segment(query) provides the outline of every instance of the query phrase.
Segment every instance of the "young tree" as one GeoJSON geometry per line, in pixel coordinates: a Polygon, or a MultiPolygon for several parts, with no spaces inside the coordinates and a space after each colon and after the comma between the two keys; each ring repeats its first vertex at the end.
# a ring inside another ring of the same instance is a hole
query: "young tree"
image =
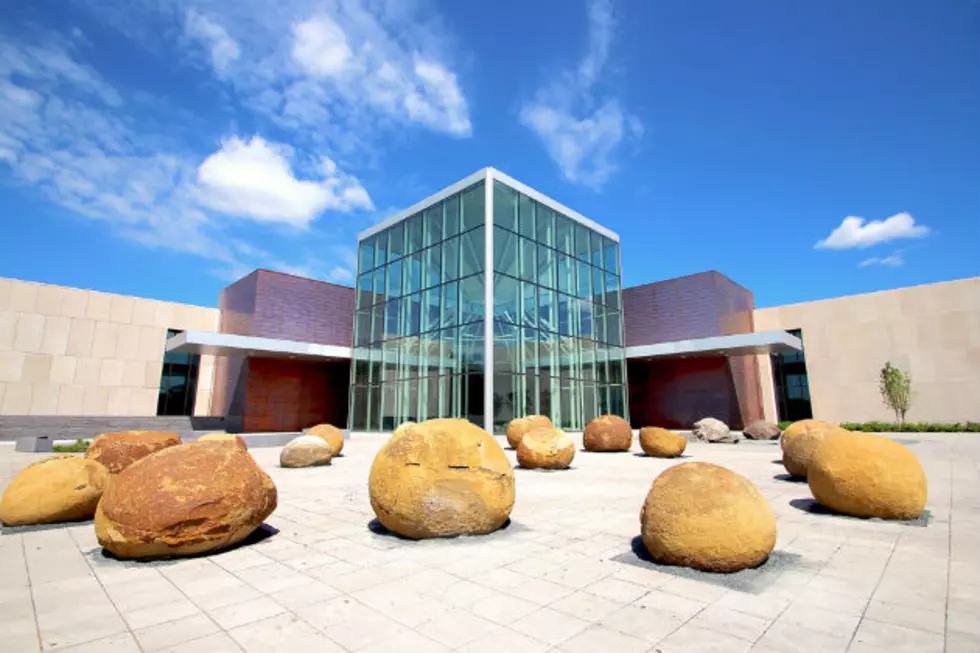
{"type": "Polygon", "coordinates": [[[887,362],[880,372],[880,382],[879,387],[885,405],[894,412],[900,424],[904,425],[905,417],[910,407],[912,398],[910,374],[904,372],[899,368],[892,366],[890,362],[887,362]]]}

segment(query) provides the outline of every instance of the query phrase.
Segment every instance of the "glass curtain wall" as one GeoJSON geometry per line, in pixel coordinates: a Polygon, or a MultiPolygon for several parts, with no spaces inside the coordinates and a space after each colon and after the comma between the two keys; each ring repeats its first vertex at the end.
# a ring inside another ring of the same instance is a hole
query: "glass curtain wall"
{"type": "Polygon", "coordinates": [[[627,418],[619,244],[498,181],[493,182],[493,429],[501,431],[512,418],[530,414],[545,414],[563,430],[580,430],[597,415],[612,413],[627,418]]]}
{"type": "MultiPolygon", "coordinates": [[[[197,384],[200,362],[200,356],[196,354],[182,354],[165,351],[159,389],[157,416],[192,416],[194,412],[197,384]]],[[[167,340],[183,331],[168,329],[167,334],[167,340]]]]}
{"type": "Polygon", "coordinates": [[[484,423],[485,187],[481,181],[359,242],[350,417],[350,429],[361,431],[391,431],[404,421],[419,421],[436,417],[465,417],[480,425],[484,423]]]}

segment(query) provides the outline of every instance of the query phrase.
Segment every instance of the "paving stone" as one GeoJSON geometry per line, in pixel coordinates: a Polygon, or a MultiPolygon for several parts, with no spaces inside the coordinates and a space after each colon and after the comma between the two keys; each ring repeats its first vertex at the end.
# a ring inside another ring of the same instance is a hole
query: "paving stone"
{"type": "Polygon", "coordinates": [[[615,651],[619,653],[641,653],[650,650],[649,642],[639,638],[630,636],[602,626],[594,625],[577,634],[561,644],[556,650],[565,653],[598,653],[606,651],[615,651]]]}
{"type": "MultiPolygon", "coordinates": [[[[134,637],[131,633],[127,632],[114,635],[101,639],[65,648],[59,648],[58,650],[64,653],[142,653],[142,650],[134,637]]],[[[19,651],[19,649],[8,649],[12,651],[19,651]]]]}
{"type": "Polygon", "coordinates": [[[686,624],[658,643],[656,647],[661,653],[741,653],[749,650],[751,643],[724,633],[699,627],[691,624],[686,624]]]}
{"type": "Polygon", "coordinates": [[[449,611],[424,624],[417,628],[418,632],[450,648],[457,649],[496,630],[497,626],[491,622],[462,609],[457,608],[449,611]]]}
{"type": "Polygon", "coordinates": [[[932,633],[890,624],[886,624],[869,620],[863,620],[857,630],[850,651],[857,653],[871,653],[881,651],[887,651],[891,653],[942,653],[944,648],[944,638],[942,634],[932,633]]]}
{"type": "Polygon", "coordinates": [[[504,625],[508,625],[541,607],[534,603],[495,591],[493,595],[478,601],[468,608],[470,612],[492,622],[504,625]]]}
{"type": "Polygon", "coordinates": [[[766,619],[741,612],[736,611],[717,605],[710,605],[694,617],[689,623],[693,626],[709,629],[750,642],[756,641],[764,632],[772,622],[766,619]]]}
{"type": "Polygon", "coordinates": [[[220,627],[205,614],[201,613],[192,616],[135,630],[134,633],[140,645],[144,651],[155,651],[198,639],[218,631],[220,627]]]}
{"type": "Polygon", "coordinates": [[[555,646],[588,627],[590,622],[547,608],[542,608],[513,623],[512,628],[517,631],[550,645],[555,646]]]}
{"type": "Polygon", "coordinates": [[[306,622],[291,614],[285,614],[255,622],[233,629],[228,633],[246,653],[297,653],[309,651],[320,653],[345,653],[345,649],[306,622]]]}
{"type": "Polygon", "coordinates": [[[268,597],[261,597],[248,601],[234,604],[209,611],[209,615],[222,629],[229,630],[242,625],[274,616],[287,611],[285,607],[268,597]]]}

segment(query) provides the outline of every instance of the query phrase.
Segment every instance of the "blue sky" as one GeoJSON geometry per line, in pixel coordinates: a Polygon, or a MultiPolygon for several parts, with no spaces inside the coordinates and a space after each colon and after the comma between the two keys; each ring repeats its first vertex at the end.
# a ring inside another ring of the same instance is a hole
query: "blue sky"
{"type": "Polygon", "coordinates": [[[715,268],[754,291],[758,307],[972,276],[980,269],[980,4],[961,0],[892,2],[568,1],[431,2],[400,0],[229,2],[159,0],[39,3],[23,1],[5,4],[0,35],[0,275],[213,306],[221,287],[259,266],[350,284],[357,232],[481,167],[493,165],[621,234],[626,286],[715,268]]]}

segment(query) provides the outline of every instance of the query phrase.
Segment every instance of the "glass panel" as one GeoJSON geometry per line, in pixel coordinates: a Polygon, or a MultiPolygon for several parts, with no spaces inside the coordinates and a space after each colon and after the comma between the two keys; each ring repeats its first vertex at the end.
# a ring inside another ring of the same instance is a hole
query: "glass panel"
{"type": "Polygon", "coordinates": [[[461,390],[462,395],[462,403],[461,412],[468,420],[481,426],[483,425],[484,415],[484,385],[482,375],[475,374],[465,375],[463,382],[464,386],[461,390]]]}
{"type": "Polygon", "coordinates": [[[461,201],[462,215],[461,230],[464,231],[485,224],[485,200],[484,183],[480,182],[463,192],[461,201]]]}
{"type": "Polygon", "coordinates": [[[591,301],[592,290],[591,286],[592,274],[592,269],[589,264],[583,261],[577,261],[578,279],[578,290],[577,297],[591,301]]]}
{"type": "Polygon", "coordinates": [[[475,275],[460,280],[460,323],[467,323],[477,321],[482,322],[484,317],[485,303],[485,291],[483,275],[475,275]]]}
{"type": "Polygon", "coordinates": [[[605,309],[600,305],[594,305],[593,321],[594,339],[600,342],[606,342],[605,309]]]}
{"type": "Polygon", "coordinates": [[[536,264],[536,251],[537,247],[533,241],[525,238],[520,238],[520,264],[519,269],[520,277],[527,281],[536,281],[538,272],[536,264]]]}
{"type": "Polygon", "coordinates": [[[457,372],[459,371],[458,332],[454,327],[449,329],[445,329],[440,332],[441,348],[441,373],[446,374],[457,372]]]}
{"type": "Polygon", "coordinates": [[[384,342],[382,346],[383,381],[388,382],[395,380],[398,375],[399,365],[399,353],[402,347],[401,340],[392,340],[384,342]]]}
{"type": "Polygon", "coordinates": [[[553,332],[557,332],[558,325],[555,302],[556,303],[555,291],[548,289],[541,288],[539,291],[539,311],[538,328],[544,330],[553,332]]]}
{"type": "Polygon", "coordinates": [[[384,301],[385,297],[385,268],[381,267],[374,272],[373,301],[377,302],[384,301]]]}
{"type": "Polygon", "coordinates": [[[517,210],[518,196],[517,192],[502,183],[495,181],[493,189],[493,210],[494,224],[505,228],[513,232],[517,232],[517,210]]]}
{"type": "Polygon", "coordinates": [[[389,261],[403,256],[405,252],[404,247],[404,222],[400,222],[388,229],[389,233],[388,253],[389,261]]]}
{"type": "Polygon", "coordinates": [[[365,384],[369,382],[369,378],[370,371],[368,357],[368,350],[364,349],[357,349],[354,353],[353,360],[354,370],[353,377],[355,384],[365,384]]]}
{"type": "Polygon", "coordinates": [[[534,238],[536,233],[534,221],[535,202],[525,195],[519,194],[519,230],[522,235],[529,238],[534,238]]]}
{"type": "Polygon", "coordinates": [[[595,376],[598,383],[603,384],[608,383],[608,373],[607,369],[608,351],[608,347],[605,345],[599,345],[597,344],[595,352],[595,376]]]}
{"type": "Polygon", "coordinates": [[[521,330],[521,354],[523,362],[523,369],[525,373],[537,373],[538,367],[538,340],[539,338],[537,330],[532,328],[525,328],[521,330]]]}
{"type": "Polygon", "coordinates": [[[465,233],[461,237],[461,247],[460,276],[467,276],[476,272],[483,270],[485,255],[484,229],[481,227],[465,233]]]}
{"type": "Polygon", "coordinates": [[[442,250],[441,246],[437,245],[424,250],[424,266],[423,287],[431,287],[439,284],[442,280],[442,250]]]}
{"type": "Polygon", "coordinates": [[[444,220],[443,237],[448,238],[454,236],[460,232],[459,194],[456,194],[444,200],[444,220]]]}
{"type": "Polygon", "coordinates": [[[603,237],[604,252],[603,257],[604,268],[607,270],[617,274],[619,273],[618,264],[618,246],[616,242],[608,238],[603,237]]]}
{"type": "Polygon", "coordinates": [[[387,262],[387,250],[388,240],[387,231],[378,234],[375,238],[375,258],[374,263],[375,267],[384,266],[387,262]]]}
{"type": "Polygon", "coordinates": [[[393,430],[398,427],[396,409],[397,401],[396,388],[394,384],[385,384],[381,390],[381,396],[380,415],[381,429],[386,430],[393,430]]]}
{"type": "Polygon", "coordinates": [[[551,209],[540,204],[536,205],[536,224],[537,242],[544,245],[555,246],[555,214],[551,209]]]}
{"type": "Polygon", "coordinates": [[[538,283],[542,286],[553,289],[556,285],[556,275],[555,254],[553,250],[540,244],[537,249],[538,277],[538,283]]]}
{"type": "Polygon", "coordinates": [[[508,422],[520,415],[517,397],[521,394],[518,377],[508,374],[495,374],[493,378],[494,382],[493,391],[493,423],[496,431],[502,431],[508,422]]]}
{"type": "Polygon", "coordinates": [[[619,294],[620,288],[619,277],[607,272],[606,277],[605,289],[606,305],[616,309],[621,307],[619,294]]]}
{"type": "Polygon", "coordinates": [[[493,246],[494,252],[494,271],[508,274],[514,277],[517,277],[518,261],[518,236],[495,225],[493,246]]]}
{"type": "Polygon", "coordinates": [[[443,204],[440,202],[424,210],[424,245],[427,247],[438,243],[442,240],[443,222],[443,204]]]}
{"type": "Polygon", "coordinates": [[[459,328],[459,347],[461,372],[482,373],[484,369],[484,324],[480,322],[466,325],[459,328]]]}
{"type": "Polygon", "coordinates": [[[400,323],[401,299],[396,298],[388,301],[385,305],[385,338],[388,339],[401,336],[400,323]]]}
{"type": "Polygon", "coordinates": [[[359,246],[359,253],[358,266],[360,271],[363,272],[373,269],[374,265],[374,238],[371,237],[361,242],[359,246]]]}
{"type": "Polygon", "coordinates": [[[575,294],[575,260],[559,253],[558,258],[557,272],[558,278],[557,289],[562,292],[570,294],[575,294]]]}
{"type": "Polygon", "coordinates": [[[373,275],[370,273],[365,273],[360,276],[358,280],[357,291],[357,307],[365,307],[373,304],[373,275]]]}
{"type": "Polygon", "coordinates": [[[568,218],[560,214],[556,214],[556,246],[559,251],[572,256],[574,252],[573,235],[574,231],[573,224],[568,218]]]}
{"type": "Polygon", "coordinates": [[[415,293],[405,298],[403,305],[406,307],[406,316],[404,324],[405,335],[416,335],[420,332],[421,312],[421,293],[415,293]]]}
{"type": "Polygon", "coordinates": [[[538,358],[540,373],[558,375],[558,343],[557,336],[551,333],[543,331],[539,331],[539,358],[538,358]]]}
{"type": "Polygon", "coordinates": [[[378,303],[372,309],[372,320],[371,343],[380,343],[384,338],[384,304],[378,303]]]}
{"type": "Polygon", "coordinates": [[[424,333],[441,328],[441,313],[440,302],[441,288],[432,288],[425,291],[422,296],[421,332],[424,333]]]}
{"type": "Polygon", "coordinates": [[[611,349],[609,352],[608,369],[608,378],[610,383],[619,384],[624,383],[623,361],[617,349],[611,349]]]}
{"type": "Polygon", "coordinates": [[[591,246],[592,258],[591,263],[595,266],[601,268],[603,264],[602,262],[603,246],[603,237],[599,234],[595,232],[591,232],[591,246]]]}
{"type": "Polygon", "coordinates": [[[367,386],[356,386],[352,393],[351,426],[353,430],[364,431],[368,428],[367,420],[368,400],[367,386]]]}
{"type": "Polygon", "coordinates": [[[423,245],[423,227],[421,214],[417,214],[412,216],[405,221],[406,237],[406,255],[421,250],[423,245]]]}
{"type": "Polygon", "coordinates": [[[388,265],[387,270],[387,284],[386,293],[387,297],[400,297],[402,288],[402,272],[403,260],[398,260],[388,265]]]}
{"type": "Polygon", "coordinates": [[[521,329],[511,324],[494,321],[494,373],[516,374],[521,372],[520,353],[520,342],[519,337],[521,329]]]}
{"type": "Polygon", "coordinates": [[[608,342],[613,345],[622,346],[622,334],[621,317],[619,312],[608,311],[606,315],[606,333],[608,342]]]}
{"type": "Polygon", "coordinates": [[[443,280],[451,280],[459,277],[459,260],[460,242],[459,238],[455,237],[444,242],[442,246],[443,280]]]}
{"type": "Polygon", "coordinates": [[[373,386],[368,388],[368,414],[367,429],[372,430],[380,430],[380,387],[373,386]]]}
{"type": "Polygon", "coordinates": [[[355,322],[355,346],[360,347],[366,346],[370,344],[371,330],[371,308],[362,308],[357,310],[355,322]]]}
{"type": "Polygon", "coordinates": [[[522,317],[521,322],[524,326],[531,327],[538,327],[537,296],[537,287],[533,284],[525,282],[521,284],[521,293],[522,317]]]}
{"type": "Polygon", "coordinates": [[[567,295],[558,292],[557,298],[558,326],[558,330],[561,335],[571,335],[571,305],[570,307],[571,298],[567,295]]]}
{"type": "Polygon", "coordinates": [[[583,225],[575,222],[575,255],[578,259],[587,261],[590,260],[590,230],[583,225]]]}
{"type": "Polygon", "coordinates": [[[592,287],[594,294],[593,300],[597,303],[601,304],[605,302],[604,289],[604,274],[602,270],[598,268],[592,268],[592,278],[593,280],[592,287]]]}
{"type": "Polygon", "coordinates": [[[519,289],[520,283],[515,279],[506,275],[496,274],[494,278],[494,318],[515,324],[520,323],[521,305],[519,299],[519,289]]]}
{"type": "Polygon", "coordinates": [[[459,312],[459,306],[457,294],[458,288],[458,282],[453,281],[445,284],[442,288],[442,299],[441,304],[442,308],[441,321],[441,326],[445,327],[456,326],[459,312]]]}
{"type": "Polygon", "coordinates": [[[595,380],[595,346],[593,342],[589,340],[579,340],[579,345],[581,361],[581,378],[591,380],[595,380]]]}
{"type": "Polygon", "coordinates": [[[593,305],[590,300],[577,300],[578,312],[578,316],[577,323],[578,327],[577,334],[582,337],[591,339],[594,338],[593,305]]]}
{"type": "Polygon", "coordinates": [[[374,347],[369,350],[367,376],[364,383],[371,384],[377,384],[382,382],[383,376],[383,350],[379,347],[374,347]]]}

